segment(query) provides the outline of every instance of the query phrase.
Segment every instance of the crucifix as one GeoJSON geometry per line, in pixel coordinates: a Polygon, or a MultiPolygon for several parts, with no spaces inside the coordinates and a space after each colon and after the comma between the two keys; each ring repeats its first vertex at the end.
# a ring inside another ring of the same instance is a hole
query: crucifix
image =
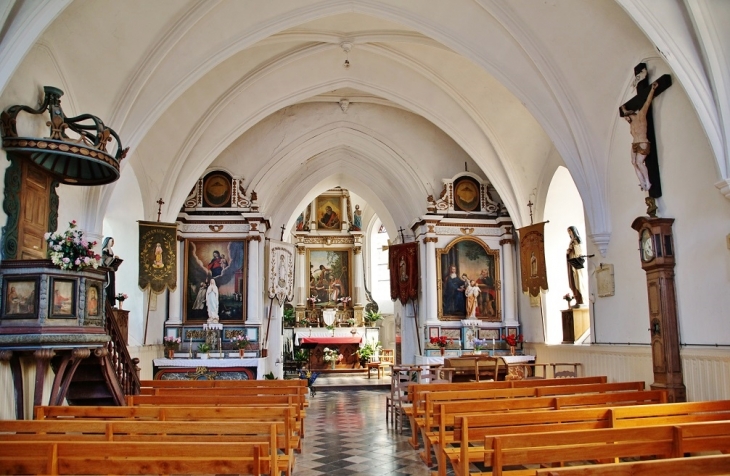
{"type": "Polygon", "coordinates": [[[401,243],[405,243],[404,234],[403,235],[404,230],[401,226],[398,230],[401,236],[401,243]]]}
{"type": "Polygon", "coordinates": [[[632,150],[631,154],[632,162],[639,180],[641,189],[648,192],[649,197],[653,199],[660,198],[662,194],[657,154],[655,144],[655,138],[651,105],[652,100],[672,85],[671,77],[667,74],[660,76],[657,80],[650,84],[648,80],[647,67],[645,63],[639,63],[634,68],[636,95],[620,107],[620,114],[630,125],[630,130],[632,137],[632,150]]]}
{"type": "Polygon", "coordinates": [[[281,228],[281,234],[280,241],[283,241],[283,237],[285,230],[285,225],[282,225],[281,228]]]}
{"type": "Polygon", "coordinates": [[[161,210],[161,206],[165,203],[161,198],[156,202],[158,205],[157,222],[160,222],[161,210]]]}
{"type": "Polygon", "coordinates": [[[533,223],[533,214],[532,207],[535,205],[530,201],[532,200],[529,200],[527,206],[529,207],[530,211],[531,226],[533,223]]]}

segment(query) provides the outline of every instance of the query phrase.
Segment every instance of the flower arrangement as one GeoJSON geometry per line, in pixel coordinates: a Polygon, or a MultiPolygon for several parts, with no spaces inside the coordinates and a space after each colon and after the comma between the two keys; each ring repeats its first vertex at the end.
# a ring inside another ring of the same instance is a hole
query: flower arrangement
{"type": "Polygon", "coordinates": [[[567,293],[561,298],[567,301],[568,307],[572,306],[571,305],[572,300],[576,299],[569,293],[567,293]]]}
{"type": "Polygon", "coordinates": [[[369,342],[362,347],[357,350],[356,353],[358,360],[366,360],[364,361],[370,360],[378,351],[382,350],[382,346],[379,342],[375,343],[373,342],[369,342]]]}
{"type": "Polygon", "coordinates": [[[316,396],[316,391],[314,387],[314,383],[319,375],[319,372],[312,372],[309,370],[301,369],[299,372],[299,378],[307,380],[307,385],[309,389],[312,396],[316,396]]]}
{"type": "Polygon", "coordinates": [[[337,301],[342,303],[343,305],[343,307],[347,307],[349,302],[351,301],[351,298],[346,296],[344,297],[338,298],[338,300],[337,301]]]}
{"type": "Polygon", "coordinates": [[[238,349],[245,349],[249,343],[247,336],[240,334],[231,338],[231,341],[235,344],[238,349]]]}
{"type": "Polygon", "coordinates": [[[375,324],[377,321],[382,319],[382,315],[377,311],[373,310],[369,310],[364,317],[364,321],[369,324],[375,324]]]}
{"type": "Polygon", "coordinates": [[[207,343],[203,342],[198,345],[198,352],[201,353],[206,354],[211,350],[211,346],[207,343]]]}
{"type": "Polygon", "coordinates": [[[331,349],[327,347],[324,348],[323,355],[324,353],[323,360],[326,362],[332,363],[337,361],[340,355],[337,349],[335,348],[331,349]]]}
{"type": "Polygon", "coordinates": [[[350,327],[354,327],[356,322],[357,321],[353,318],[350,318],[346,320],[346,322],[350,327]]]}
{"type": "Polygon", "coordinates": [[[80,270],[89,267],[97,268],[101,263],[101,256],[95,253],[92,249],[97,243],[94,241],[90,242],[84,239],[82,231],[76,229],[76,221],[69,222],[69,229],[62,234],[56,233],[57,234],[46,233],[44,237],[48,245],[48,254],[52,262],[56,265],[65,270],[80,270]]]}
{"type": "Polygon", "coordinates": [[[310,305],[313,307],[314,307],[316,302],[319,302],[319,300],[316,296],[312,296],[308,298],[307,297],[307,301],[312,304],[310,305]]]}
{"type": "Polygon", "coordinates": [[[181,340],[179,337],[169,336],[165,336],[163,340],[163,344],[166,349],[177,350],[180,344],[181,344],[181,340]]]}
{"type": "Polygon", "coordinates": [[[479,351],[487,349],[487,339],[480,339],[476,338],[473,340],[474,350],[475,350],[479,351]]]}
{"type": "Polygon", "coordinates": [[[127,298],[128,300],[128,295],[124,293],[118,293],[115,298],[116,298],[117,301],[124,302],[127,298]]]}
{"type": "Polygon", "coordinates": [[[519,343],[523,342],[523,338],[522,334],[517,334],[519,335],[502,335],[501,338],[510,346],[515,346],[519,343]]]}
{"type": "Polygon", "coordinates": [[[438,347],[445,348],[451,341],[451,339],[446,336],[441,336],[437,337],[431,337],[430,340],[430,344],[437,345],[438,347]]]}

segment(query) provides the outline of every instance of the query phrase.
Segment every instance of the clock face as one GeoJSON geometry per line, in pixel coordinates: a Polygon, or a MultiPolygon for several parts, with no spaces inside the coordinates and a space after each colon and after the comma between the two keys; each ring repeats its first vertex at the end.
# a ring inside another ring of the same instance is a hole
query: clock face
{"type": "Polygon", "coordinates": [[[641,234],[640,242],[641,250],[640,248],[641,258],[643,262],[648,262],[654,259],[655,255],[652,236],[650,230],[644,229],[641,234]]]}

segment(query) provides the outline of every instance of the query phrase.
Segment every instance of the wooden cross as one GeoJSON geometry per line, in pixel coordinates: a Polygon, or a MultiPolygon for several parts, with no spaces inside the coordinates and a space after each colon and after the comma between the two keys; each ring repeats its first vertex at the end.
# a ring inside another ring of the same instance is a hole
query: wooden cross
{"type": "Polygon", "coordinates": [[[285,230],[285,225],[282,225],[281,228],[281,234],[280,241],[283,241],[283,237],[285,230]]]}
{"type": "Polygon", "coordinates": [[[535,205],[530,201],[532,200],[529,200],[527,206],[529,207],[530,211],[531,226],[533,223],[533,214],[532,207],[535,205]]]}
{"type": "Polygon", "coordinates": [[[164,202],[161,197],[156,203],[158,204],[158,211],[157,218],[157,222],[160,222],[161,210],[161,206],[166,202],[164,202]]]}
{"type": "MultiPolygon", "coordinates": [[[[658,198],[662,196],[661,184],[659,171],[657,151],[653,122],[653,117],[651,105],[649,105],[646,115],[646,134],[650,147],[649,153],[643,161],[648,171],[648,177],[651,185],[648,191],[649,196],[653,198],[658,198]]],[[[645,63],[639,63],[634,68],[634,74],[637,81],[636,86],[636,95],[619,108],[620,117],[626,117],[641,110],[647,99],[652,89],[651,83],[649,83],[647,67],[645,63]]],[[[664,74],[656,80],[657,86],[654,92],[654,99],[672,85],[672,79],[668,74],[664,74]]]]}
{"type": "Polygon", "coordinates": [[[401,226],[398,231],[401,235],[401,243],[405,243],[404,234],[403,235],[404,230],[401,226]]]}

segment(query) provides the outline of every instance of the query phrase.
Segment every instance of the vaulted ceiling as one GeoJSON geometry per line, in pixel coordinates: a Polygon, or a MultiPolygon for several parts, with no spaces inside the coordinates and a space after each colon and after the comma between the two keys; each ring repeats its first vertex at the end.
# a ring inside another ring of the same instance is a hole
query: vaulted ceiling
{"type": "Polygon", "coordinates": [[[343,185],[368,201],[387,224],[405,224],[425,212],[427,195],[440,193],[440,180],[468,168],[491,180],[518,226],[528,220],[525,204],[533,193],[544,196],[556,167],[566,165],[580,191],[592,234],[610,233],[605,174],[609,146],[618,117],[617,108],[631,94],[632,66],[641,61],[671,67],[694,104],[715,153],[718,166],[718,188],[729,187],[724,109],[712,99],[728,89],[722,39],[713,36],[729,12],[714,2],[660,2],[633,0],[459,0],[455,1],[299,0],[269,2],[236,0],[15,0],[0,11],[5,24],[0,51],[0,84],[4,105],[28,103],[51,78],[67,93],[63,99],[67,115],[89,112],[103,118],[131,149],[122,171],[135,179],[87,192],[89,222],[99,224],[112,195],[130,193],[141,195],[146,219],[155,217],[158,196],[171,205],[166,219],[172,219],[197,178],[208,168],[219,166],[245,178],[247,190],[258,190],[263,210],[278,223],[291,222],[301,205],[332,185],[343,185]]]}

